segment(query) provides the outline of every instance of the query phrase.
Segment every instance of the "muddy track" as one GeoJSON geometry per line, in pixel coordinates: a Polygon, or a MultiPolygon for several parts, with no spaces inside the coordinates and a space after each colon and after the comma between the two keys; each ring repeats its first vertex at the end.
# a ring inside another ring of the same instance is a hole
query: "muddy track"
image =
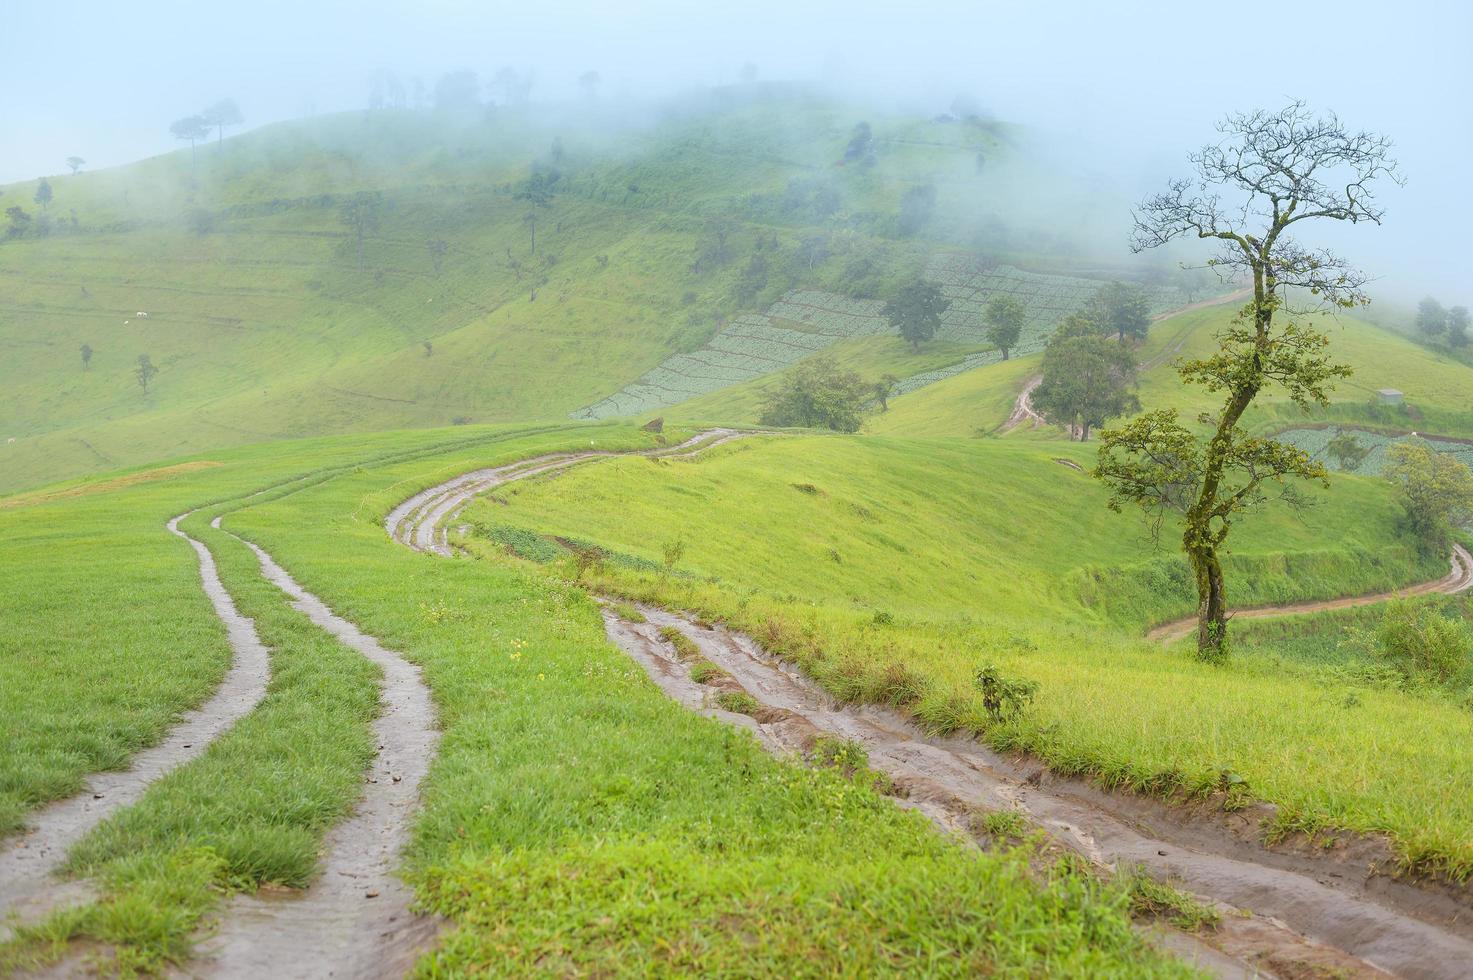
{"type": "MultiPolygon", "coordinates": [[[[1264,805],[1233,815],[1213,806],[1186,808],[1136,795],[1106,793],[1086,781],[1055,777],[1033,759],[1002,757],[971,738],[930,738],[898,714],[873,707],[840,704],[796,670],[736,632],[706,627],[666,610],[643,608],[647,623],[630,624],[604,609],[609,638],[639,663],[666,694],[695,711],[751,730],[768,749],[778,753],[805,752],[819,734],[851,739],[864,744],[872,767],[894,778],[903,805],[917,809],[946,830],[972,835],[972,816],[980,810],[1017,810],[1059,845],[1113,870],[1137,866],[1221,908],[1222,926],[1204,941],[1170,932],[1167,944],[1204,968],[1223,975],[1337,976],[1401,976],[1434,980],[1465,976],[1473,957],[1473,925],[1463,893],[1429,890],[1376,873],[1380,850],[1350,846],[1337,858],[1320,856],[1316,848],[1268,850],[1261,845],[1255,820],[1272,812],[1264,805]],[[684,632],[726,676],[706,685],[696,684],[672,647],[657,636],[662,625],[684,632]],[[713,696],[721,690],[744,690],[762,706],[751,717],[715,707],[713,696]]],[[[416,550],[450,554],[438,524],[453,517],[475,493],[515,479],[611,453],[536,458],[466,475],[416,495],[392,513],[385,524],[392,538],[416,550]]],[[[675,448],[686,456],[700,451],[699,438],[675,448]]]]}
{"type": "Polygon", "coordinates": [[[257,706],[264,696],[270,674],[270,653],[260,641],[252,621],[240,614],[220,580],[213,557],[205,546],[177,527],[188,513],[168,521],[167,530],[190,543],[198,557],[203,589],[225,627],[234,658],[221,684],[209,701],[186,714],[160,743],[136,755],[126,771],[91,774],[81,793],[43,808],[32,815],[28,829],[0,846],[0,919],[11,917],[20,922],[33,922],[57,905],[92,895],[90,888],[82,882],[64,882],[53,875],[73,845],[113,812],[140,799],[154,781],[201,754],[209,744],[257,706]]]}
{"type": "MultiPolygon", "coordinates": [[[[1263,618],[1352,608],[1404,597],[1432,594],[1456,595],[1473,587],[1473,555],[1461,545],[1454,545],[1450,560],[1451,569],[1448,576],[1387,592],[1324,600],[1308,601],[1275,606],[1263,606],[1242,608],[1232,611],[1230,618],[1263,618]]],[[[1190,635],[1198,628],[1198,618],[1194,615],[1156,626],[1147,633],[1148,639],[1160,642],[1172,642],[1190,635]]]]}
{"type": "Polygon", "coordinates": [[[418,786],[429,767],[439,739],[434,706],[420,669],[331,611],[320,599],[303,588],[258,545],[243,542],[256,554],[264,577],[289,597],[293,606],[320,627],[379,666],[383,674],[381,711],[373,726],[377,755],[365,777],[365,789],[352,814],[327,834],[321,877],[304,892],[263,892],[235,897],[219,915],[218,930],[201,944],[196,959],[177,972],[182,977],[402,977],[439,927],[434,920],[411,912],[412,891],[394,875],[418,804],[418,786]]]}

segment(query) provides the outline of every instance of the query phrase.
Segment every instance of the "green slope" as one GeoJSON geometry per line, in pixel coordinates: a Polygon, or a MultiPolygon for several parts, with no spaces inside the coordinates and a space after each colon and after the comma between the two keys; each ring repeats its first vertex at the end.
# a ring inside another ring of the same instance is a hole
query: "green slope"
{"type": "MultiPolygon", "coordinates": [[[[115,170],[54,179],[55,200],[24,236],[0,239],[0,489],[14,489],[101,468],[245,441],[406,425],[561,417],[610,393],[677,352],[696,349],[729,316],[765,308],[795,284],[862,293],[919,266],[934,243],[971,234],[956,219],[961,203],[989,191],[973,159],[1004,154],[1004,129],[872,115],[878,161],[871,167],[842,167],[842,152],[861,110],[799,92],[775,90],[759,98],[704,97],[616,125],[570,111],[530,117],[503,111],[460,117],[410,112],[351,114],[275,126],[199,149],[195,180],[186,150],[115,170]],[[925,183],[937,189],[937,208],[919,236],[899,236],[896,215],[905,190],[925,183]],[[356,242],[339,214],[343,202],[360,191],[381,194],[378,224],[366,234],[361,272],[356,242]],[[727,260],[697,273],[692,268],[711,216],[733,216],[727,260]],[[798,257],[799,241],[816,230],[844,235],[846,252],[812,264],[798,257]],[[517,197],[534,168],[558,170],[557,192],[545,208],[517,197]],[[160,369],[146,395],[131,374],[141,352],[160,369]],[[768,268],[758,282],[746,270],[759,253],[768,268]],[[438,272],[426,242],[447,243],[438,272]],[[83,343],[96,351],[88,371],[78,355],[83,343]],[[525,218],[537,215],[535,254],[525,218]]],[[[5,200],[29,203],[30,184],[3,188],[5,200]]]]}

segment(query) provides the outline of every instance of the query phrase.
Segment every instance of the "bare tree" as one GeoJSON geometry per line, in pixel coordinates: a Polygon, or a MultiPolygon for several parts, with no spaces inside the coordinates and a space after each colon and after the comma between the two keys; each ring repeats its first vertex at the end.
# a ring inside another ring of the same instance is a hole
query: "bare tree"
{"type": "Polygon", "coordinates": [[[207,138],[212,127],[209,121],[202,115],[196,114],[176,120],[170,127],[171,134],[177,139],[189,142],[191,147],[191,178],[195,176],[195,149],[197,142],[207,138]]]}
{"type": "Polygon", "coordinates": [[[1277,486],[1291,502],[1298,501],[1289,478],[1325,481],[1325,468],[1296,447],[1250,434],[1238,423],[1263,388],[1278,385],[1297,405],[1326,404],[1333,382],[1351,372],[1330,360],[1326,335],[1292,318],[1326,306],[1347,308],[1366,303],[1365,276],[1329,250],[1301,245],[1293,236],[1301,223],[1316,219],[1380,224],[1384,214],[1373,189],[1381,178],[1401,182],[1387,137],[1349,130],[1332,114],[1318,118],[1297,100],[1281,110],[1229,115],[1218,127],[1224,138],[1190,157],[1198,177],[1170,182],[1167,191],[1146,200],[1137,211],[1132,246],[1137,253],[1185,237],[1217,241],[1221,248],[1208,263],[1221,273],[1252,278],[1253,297],[1230,326],[1218,333],[1216,353],[1177,366],[1182,379],[1224,397],[1220,412],[1202,419],[1212,429],[1205,440],[1181,423],[1174,409],[1153,411],[1104,434],[1095,475],[1112,488],[1112,508],[1131,502],[1154,514],[1156,530],[1167,511],[1182,512],[1182,546],[1194,572],[1198,594],[1198,654],[1214,662],[1226,656],[1227,605],[1220,556],[1235,518],[1266,499],[1266,488],[1277,486]]]}

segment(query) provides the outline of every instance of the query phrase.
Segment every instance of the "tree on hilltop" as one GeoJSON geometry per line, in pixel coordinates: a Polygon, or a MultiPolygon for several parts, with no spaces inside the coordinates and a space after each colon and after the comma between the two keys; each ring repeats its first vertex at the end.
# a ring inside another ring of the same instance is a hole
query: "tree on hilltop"
{"type": "Polygon", "coordinates": [[[67,158],[66,162],[72,172],[73,177],[80,172],[81,167],[86,164],[85,159],[78,156],[74,155],[67,158]]]}
{"type": "Polygon", "coordinates": [[[33,198],[34,202],[41,207],[43,211],[49,210],[49,205],[53,199],[53,192],[50,184],[45,178],[41,178],[38,182],[33,198]]]}
{"type": "Polygon", "coordinates": [[[217,145],[223,144],[223,129],[228,126],[235,126],[244,123],[244,117],[237,103],[233,99],[227,98],[215,103],[203,111],[201,115],[207,125],[216,129],[217,133],[217,145]]]}
{"type": "Polygon", "coordinates": [[[1167,190],[1146,200],[1136,212],[1132,248],[1138,253],[1185,237],[1211,241],[1220,247],[1210,265],[1252,279],[1253,296],[1232,323],[1216,334],[1217,351],[1177,367],[1182,379],[1222,398],[1218,412],[1202,417],[1211,434],[1204,436],[1181,421],[1175,409],[1158,409],[1103,434],[1095,475],[1111,489],[1110,507],[1140,506],[1158,530],[1166,514],[1180,514],[1183,550],[1192,568],[1198,595],[1198,657],[1215,663],[1227,655],[1227,598],[1221,559],[1231,528],[1247,511],[1264,502],[1271,487],[1292,504],[1297,500],[1292,479],[1327,483],[1326,469],[1295,446],[1250,433],[1239,423],[1262,390],[1277,386],[1300,408],[1328,404],[1328,391],[1351,370],[1329,359],[1329,337],[1296,317],[1308,311],[1287,305],[1290,295],[1346,308],[1369,302],[1363,288],[1368,278],[1331,251],[1302,245],[1295,237],[1307,221],[1320,220],[1381,224],[1384,214],[1374,194],[1381,179],[1400,182],[1389,139],[1375,133],[1350,131],[1332,114],[1317,118],[1299,101],[1282,109],[1230,115],[1218,126],[1223,139],[1190,156],[1198,176],[1169,183],[1167,190]]]}
{"type": "Polygon", "coordinates": [[[203,115],[196,114],[177,119],[170,127],[170,132],[177,140],[189,142],[191,149],[191,180],[197,173],[196,162],[196,146],[198,142],[208,137],[212,126],[203,115]]]}

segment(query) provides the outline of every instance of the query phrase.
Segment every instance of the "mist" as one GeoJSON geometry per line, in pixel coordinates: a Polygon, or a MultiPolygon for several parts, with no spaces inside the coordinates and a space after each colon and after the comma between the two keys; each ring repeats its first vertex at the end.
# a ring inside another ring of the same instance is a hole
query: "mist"
{"type": "MultiPolygon", "coordinates": [[[[1226,112],[1279,106],[1292,97],[1338,113],[1351,127],[1384,131],[1393,138],[1408,185],[1383,191],[1388,214],[1384,228],[1334,228],[1330,242],[1378,277],[1377,294],[1408,299],[1429,291],[1461,296],[1466,288],[1466,255],[1454,236],[1473,219],[1473,199],[1459,181],[1473,152],[1473,117],[1462,103],[1473,88],[1473,11],[1455,2],[1298,4],[1265,17],[1245,7],[1188,8],[1175,3],[1004,5],[946,2],[908,4],[758,1],[723,9],[669,2],[496,4],[443,0],[429,2],[194,4],[174,0],[56,5],[21,0],[8,4],[0,83],[0,183],[66,172],[65,158],[77,154],[96,170],[179,148],[168,123],[224,96],[240,103],[247,127],[367,106],[370,74],[383,67],[429,88],[447,70],[472,69],[486,82],[504,65],[531,77],[534,105],[577,99],[581,74],[598,70],[603,111],[609,114],[737,80],[748,64],[765,80],[807,82],[880,110],[944,113],[959,93],[969,95],[988,116],[1028,129],[1059,178],[1074,181],[1095,203],[1085,220],[1104,248],[1123,250],[1132,202],[1172,175],[1187,175],[1186,154],[1214,137],[1213,123],[1226,112]]],[[[1071,211],[1023,193],[1018,200],[1037,204],[1039,222],[1070,223],[1071,211]]]]}

